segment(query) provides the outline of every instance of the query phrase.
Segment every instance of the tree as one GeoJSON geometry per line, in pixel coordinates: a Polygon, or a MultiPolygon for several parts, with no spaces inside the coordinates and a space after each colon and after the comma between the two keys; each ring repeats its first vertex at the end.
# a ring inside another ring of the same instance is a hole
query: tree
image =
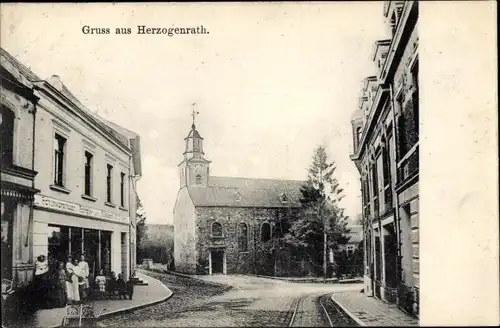
{"type": "Polygon", "coordinates": [[[137,259],[138,263],[142,263],[141,262],[143,258],[142,245],[142,241],[145,236],[147,228],[146,221],[147,215],[144,208],[142,203],[138,195],[136,193],[136,204],[137,208],[136,215],[136,249],[138,250],[137,259]]]}
{"type": "Polygon", "coordinates": [[[347,218],[344,214],[344,210],[339,203],[344,198],[343,191],[334,175],[336,168],[334,161],[329,162],[325,148],[320,146],[314,152],[312,163],[308,171],[308,178],[306,182],[301,188],[302,195],[300,200],[302,208],[301,214],[292,222],[289,231],[285,237],[286,242],[291,245],[299,252],[301,256],[307,258],[318,275],[322,270],[326,276],[328,249],[337,250],[339,244],[347,242],[347,218]]]}

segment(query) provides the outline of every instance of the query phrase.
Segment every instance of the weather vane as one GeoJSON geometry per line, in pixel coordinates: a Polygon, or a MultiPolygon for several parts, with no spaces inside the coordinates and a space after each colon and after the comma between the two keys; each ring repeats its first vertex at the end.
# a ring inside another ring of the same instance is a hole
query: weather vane
{"type": "Polygon", "coordinates": [[[193,121],[192,126],[194,130],[195,127],[195,118],[197,114],[198,116],[199,112],[195,110],[195,107],[196,103],[192,103],[192,107],[193,107],[191,115],[193,117],[193,121]]]}

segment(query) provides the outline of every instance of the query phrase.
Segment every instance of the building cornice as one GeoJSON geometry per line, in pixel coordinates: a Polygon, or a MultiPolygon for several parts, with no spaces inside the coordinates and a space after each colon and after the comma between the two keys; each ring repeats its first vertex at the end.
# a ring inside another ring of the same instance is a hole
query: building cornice
{"type": "Polygon", "coordinates": [[[389,88],[379,85],[376,92],[375,98],[370,109],[370,114],[367,121],[364,126],[362,133],[362,137],[357,148],[357,152],[350,156],[353,161],[359,159],[365,148],[368,140],[371,135],[371,132],[373,132],[375,123],[380,115],[381,109],[389,93],[389,88]]]}

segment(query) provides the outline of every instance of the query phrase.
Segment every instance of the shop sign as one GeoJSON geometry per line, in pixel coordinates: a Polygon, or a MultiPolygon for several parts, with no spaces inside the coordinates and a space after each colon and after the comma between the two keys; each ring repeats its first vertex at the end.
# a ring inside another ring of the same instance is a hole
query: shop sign
{"type": "Polygon", "coordinates": [[[73,214],[77,214],[95,218],[105,219],[108,220],[125,223],[128,223],[128,217],[123,217],[112,213],[89,207],[81,205],[71,203],[40,195],[35,195],[34,205],[38,207],[57,210],[68,213],[73,214]]]}

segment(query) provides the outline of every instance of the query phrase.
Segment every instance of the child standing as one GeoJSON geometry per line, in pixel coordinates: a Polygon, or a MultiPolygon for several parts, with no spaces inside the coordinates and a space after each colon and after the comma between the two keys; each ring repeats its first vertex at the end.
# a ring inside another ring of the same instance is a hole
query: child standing
{"type": "Polygon", "coordinates": [[[98,286],[99,292],[99,298],[101,298],[104,296],[106,289],[106,278],[104,275],[103,270],[100,270],[99,274],[96,276],[95,281],[96,285],[98,286]]]}

